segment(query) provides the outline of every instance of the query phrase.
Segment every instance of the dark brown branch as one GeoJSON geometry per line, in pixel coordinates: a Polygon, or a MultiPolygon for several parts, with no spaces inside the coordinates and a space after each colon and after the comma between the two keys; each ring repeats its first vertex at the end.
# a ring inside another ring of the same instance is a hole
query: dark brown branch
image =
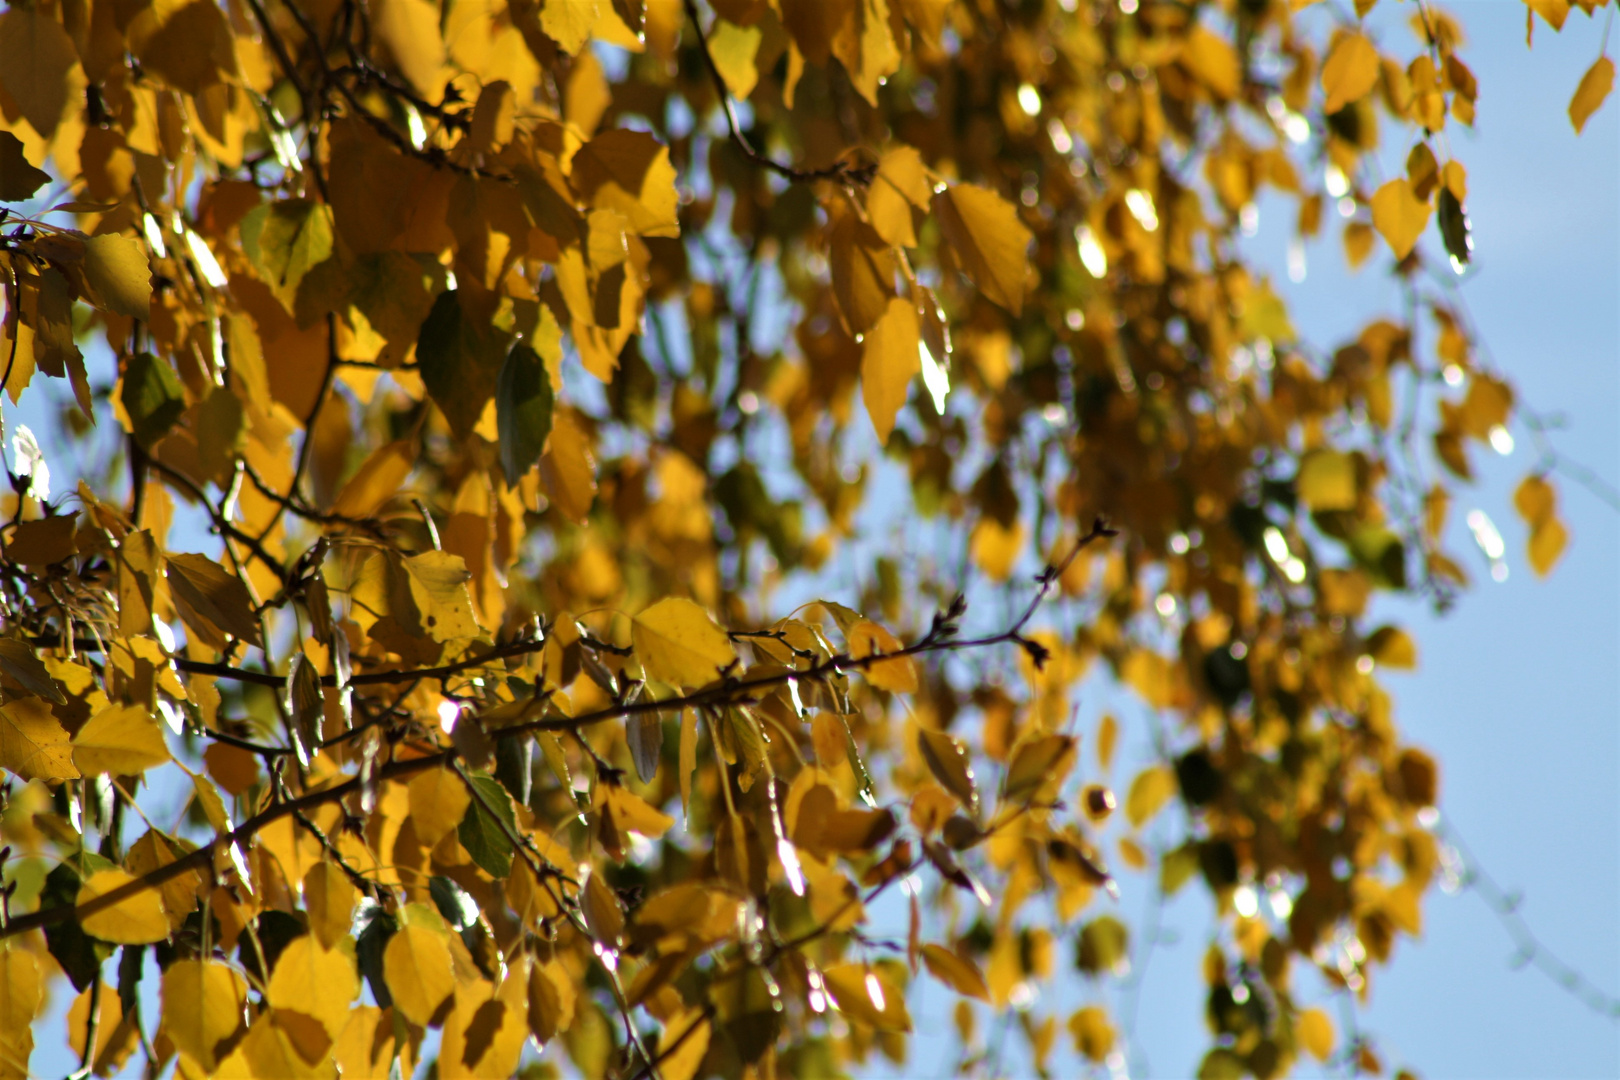
{"type": "Polygon", "coordinates": [[[873,171],[872,166],[858,166],[841,159],[830,166],[818,169],[802,169],[777,161],[755,148],[741,128],[732,97],[713,57],[695,0],[684,0],[685,11],[697,37],[700,52],[725,114],[731,139],[746,159],[793,182],[810,182],[820,180],[833,180],[864,185],[869,182],[873,171]]]}

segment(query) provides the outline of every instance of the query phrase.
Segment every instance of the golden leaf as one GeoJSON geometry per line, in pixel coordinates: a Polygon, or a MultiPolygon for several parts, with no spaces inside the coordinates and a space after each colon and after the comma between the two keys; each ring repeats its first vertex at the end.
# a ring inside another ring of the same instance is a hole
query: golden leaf
{"type": "Polygon", "coordinates": [[[1011,755],[1003,785],[1003,798],[1009,801],[1026,801],[1035,799],[1059,785],[1073,766],[1076,750],[1076,741],[1072,736],[1048,735],[1032,739],[1019,745],[1011,755]]]}
{"type": "Polygon", "coordinates": [[[0,1076],[7,1080],[23,1080],[32,1073],[26,1067],[33,1048],[32,1024],[43,1002],[43,983],[38,963],[33,954],[25,948],[10,945],[0,949],[0,1076]]]}
{"type": "Polygon", "coordinates": [[[83,266],[86,278],[105,308],[118,314],[144,320],[149,317],[151,289],[151,275],[146,253],[135,240],[116,234],[106,234],[88,238],[85,243],[85,256],[83,266]]]}
{"type": "Polygon", "coordinates": [[[866,211],[873,228],[890,245],[916,247],[915,216],[928,210],[932,194],[932,185],[920,155],[913,147],[900,145],[884,154],[867,192],[866,211]]]}
{"type": "MultiPolygon", "coordinates": [[[[160,893],[156,888],[143,888],[110,906],[83,917],[80,922],[85,933],[100,940],[114,943],[138,945],[162,941],[168,938],[171,930],[160,893]]],[[[77,895],[76,905],[81,907],[104,895],[132,884],[137,880],[121,869],[107,869],[95,873],[83,883],[77,895]]]]}
{"type": "Polygon", "coordinates": [[[702,607],[685,598],[669,597],[645,609],[632,620],[632,639],[636,655],[648,679],[688,687],[702,686],[718,678],[722,670],[736,662],[736,654],[729,639],[702,607]]]}
{"type": "Polygon", "coordinates": [[[1615,77],[1615,64],[1608,56],[1602,56],[1584,74],[1570,103],[1568,111],[1573,126],[1578,136],[1582,132],[1587,122],[1602,104],[1612,90],[1615,77]]]}
{"type": "Polygon", "coordinates": [[[669,159],[669,151],[647,133],[621,129],[600,133],[574,155],[570,181],[583,200],[596,209],[614,209],[623,215],[638,235],[673,238],[679,236],[676,172],[669,159]]]}
{"type": "Polygon", "coordinates": [[[1319,449],[1306,453],[1301,459],[1296,485],[1299,497],[1311,511],[1354,510],[1358,496],[1355,458],[1348,453],[1319,449]]]}
{"type": "Polygon", "coordinates": [[[83,776],[90,776],[105,773],[120,775],[134,775],[167,762],[171,757],[160,725],[144,706],[110,706],[90,718],[73,738],[73,762],[83,776]]]}
{"type": "Polygon", "coordinates": [[[722,19],[717,21],[708,38],[709,50],[716,67],[731,93],[740,100],[748,98],[758,81],[759,75],[755,61],[763,35],[759,26],[743,27],[722,19]]]}
{"type": "Polygon", "coordinates": [[[1195,23],[1183,46],[1181,63],[1220,100],[1231,100],[1237,96],[1241,88],[1242,68],[1236,51],[1226,38],[1210,30],[1201,23],[1195,23]]]}
{"type": "Polygon", "coordinates": [[[852,335],[862,335],[886,316],[895,293],[894,278],[899,266],[893,251],[871,225],[862,221],[850,210],[843,208],[838,210],[826,234],[832,289],[847,328],[852,335]]]}
{"type": "Polygon", "coordinates": [[[1567,546],[1568,534],[1566,527],[1554,516],[1534,526],[1529,540],[1528,555],[1532,567],[1538,575],[1544,577],[1549,574],[1567,546]]]}
{"type": "Polygon", "coordinates": [[[84,77],[77,58],[73,42],[52,11],[29,7],[13,7],[0,17],[0,82],[38,134],[47,140],[54,134],[67,108],[82,91],[84,77]]]}
{"type": "Polygon", "coordinates": [[[580,53],[596,26],[599,18],[599,0],[544,0],[540,14],[540,26],[547,36],[553,39],[563,51],[571,55],[580,53]]]}
{"type": "Polygon", "coordinates": [[[902,993],[877,967],[852,962],[835,965],[824,970],[823,977],[827,988],[840,1010],[848,1017],[881,1031],[896,1032],[910,1032],[912,1026],[902,993]]]}
{"type": "Polygon", "coordinates": [[[1409,254],[1429,222],[1432,208],[1429,202],[1417,199],[1408,180],[1402,177],[1383,184],[1371,199],[1373,224],[1384,237],[1398,258],[1404,258],[1409,254]]]}
{"type": "Polygon", "coordinates": [[[332,514],[344,517],[368,517],[397,492],[412,470],[415,462],[415,449],[413,440],[401,439],[384,445],[371,453],[339,493],[332,507],[332,514]]]}
{"type": "Polygon", "coordinates": [[[920,955],[931,975],[959,993],[986,1002],[990,1002],[990,994],[984,976],[973,962],[937,944],[928,943],[921,946],[920,955]]]}
{"type": "Polygon", "coordinates": [[[535,1038],[543,1045],[548,1042],[557,1034],[568,1030],[574,1018],[576,999],[576,988],[574,980],[558,961],[554,959],[544,963],[532,962],[528,975],[528,1024],[535,1038]]]}
{"type": "Polygon", "coordinates": [[[214,560],[200,554],[170,554],[166,560],[170,592],[188,628],[216,648],[226,647],[225,635],[231,635],[253,645],[260,645],[260,629],[251,595],[239,579],[229,574],[214,560]]]}
{"type": "Polygon", "coordinates": [[[703,1010],[695,1008],[683,1008],[665,1021],[658,1041],[657,1056],[660,1074],[667,1080],[694,1080],[705,1058],[711,1037],[712,1023],[703,1010]]]}
{"type": "Polygon", "coordinates": [[[992,580],[1002,582],[1009,578],[1023,549],[1023,525],[1017,520],[1007,527],[991,517],[983,517],[976,523],[970,536],[970,548],[975,564],[992,580]]]}
{"type": "MultiPolygon", "coordinates": [[[[858,660],[879,653],[887,654],[901,652],[905,646],[901,641],[877,623],[863,619],[850,627],[847,633],[850,655],[858,660]]],[[[897,657],[893,659],[874,662],[866,668],[866,677],[873,685],[890,692],[915,693],[919,684],[915,662],[911,657],[897,657]]]]}
{"type": "Polygon", "coordinates": [[[1297,1023],[1297,1031],[1301,1045],[1320,1061],[1325,1062],[1333,1055],[1336,1038],[1333,1022],[1325,1011],[1319,1008],[1310,1008],[1300,1014],[1297,1023]]]}
{"type": "Polygon", "coordinates": [[[426,1026],[455,990],[450,950],[441,934],[422,924],[405,925],[390,938],[384,950],[383,963],[384,979],[397,1011],[413,1023],[426,1026]]]}
{"type": "Polygon", "coordinates": [[[1139,828],[1156,815],[1175,793],[1176,781],[1174,774],[1167,766],[1155,765],[1144,770],[1133,780],[1126,798],[1125,807],[1126,815],[1133,828],[1139,828]]]}
{"type": "Polygon", "coordinates": [[[1343,33],[1334,43],[1321,72],[1321,85],[1325,95],[1324,112],[1331,114],[1360,99],[1373,89],[1379,76],[1379,58],[1376,50],[1370,41],[1360,33],[1343,33]]]}
{"type": "Polygon", "coordinates": [[[431,848],[446,834],[458,828],[471,802],[471,797],[460,777],[448,769],[439,768],[425,771],[412,779],[407,786],[409,813],[417,838],[425,846],[431,848]]]}
{"type": "Polygon", "coordinates": [[[348,876],[335,863],[323,861],[314,865],[303,878],[303,892],[312,935],[323,946],[330,949],[348,938],[356,891],[348,876]]]}
{"type": "Polygon", "coordinates": [[[246,999],[246,984],[240,975],[225,964],[197,959],[177,959],[164,971],[161,985],[162,1029],[176,1048],[208,1073],[214,1072],[219,1044],[234,1035],[243,1023],[243,1012],[246,999]]]}
{"type": "Polygon", "coordinates": [[[1379,666],[1400,669],[1414,669],[1417,665],[1417,650],[1415,644],[1407,633],[1397,627],[1386,626],[1378,629],[1367,640],[1367,651],[1379,666]]]}
{"type": "Polygon", "coordinates": [[[1015,206],[991,190],[969,184],[956,184],[934,195],[932,205],[945,241],[962,268],[984,296],[1016,316],[1021,315],[1029,264],[1027,252],[1033,236],[1021,220],[1015,206]]]}
{"type": "Polygon", "coordinates": [[[882,316],[865,334],[861,367],[862,395],[880,442],[886,444],[892,431],[896,414],[906,401],[911,380],[920,367],[920,328],[916,308],[905,298],[893,297],[888,300],[882,316]]]}
{"type": "Polygon", "coordinates": [[[1115,1033],[1103,1008],[1093,1005],[1083,1007],[1071,1016],[1068,1025],[1075,1042],[1076,1049],[1090,1061],[1103,1062],[1114,1047],[1115,1033]]]}
{"type": "Polygon", "coordinates": [[[313,934],[306,934],[296,938],[285,947],[275,965],[267,990],[268,1000],[277,1009],[301,1013],[318,1021],[333,1040],[341,1033],[348,1020],[349,1007],[359,993],[360,983],[354,957],[341,948],[329,948],[320,943],[313,934]]]}
{"type": "Polygon", "coordinates": [[[970,756],[966,747],[961,741],[943,732],[918,729],[918,745],[923,758],[930,771],[945,789],[951,792],[970,813],[977,813],[979,801],[970,756]]]}
{"type": "Polygon", "coordinates": [[[553,426],[546,449],[540,461],[540,475],[552,503],[570,520],[582,524],[589,514],[596,492],[595,468],[588,436],[569,410],[558,410],[553,417],[553,426]]]}
{"type": "Polygon", "coordinates": [[[67,732],[56,719],[48,703],[39,698],[20,698],[0,705],[0,764],[25,780],[73,779],[80,775],[72,759],[72,746],[67,732]]]}

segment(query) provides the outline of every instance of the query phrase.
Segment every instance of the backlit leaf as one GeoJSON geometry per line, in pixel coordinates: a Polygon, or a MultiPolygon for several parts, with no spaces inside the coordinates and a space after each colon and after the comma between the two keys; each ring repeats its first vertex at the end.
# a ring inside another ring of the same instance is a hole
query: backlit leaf
{"type": "Polygon", "coordinates": [[[473,862],[494,878],[504,878],[510,873],[514,850],[508,831],[515,828],[510,796],[497,780],[489,776],[473,775],[469,778],[479,797],[470,797],[468,807],[458,827],[458,837],[473,862]]]}
{"type": "Polygon", "coordinates": [[[67,732],[53,714],[48,703],[38,698],[20,698],[0,705],[0,764],[24,780],[77,778],[80,774],[72,759],[72,746],[67,732]]]}
{"type": "Polygon", "coordinates": [[[188,627],[209,643],[222,647],[226,644],[222,634],[228,634],[254,645],[260,644],[259,624],[253,613],[253,599],[239,579],[229,574],[215,561],[200,554],[171,554],[166,561],[170,590],[188,627]]]}
{"type": "Polygon", "coordinates": [[[310,271],[333,254],[333,237],[330,207],[304,198],[277,202],[260,204],[243,218],[240,226],[243,249],[262,277],[289,312],[294,308],[299,286],[310,271]]]}
{"type": "MultiPolygon", "coordinates": [[[[153,888],[143,888],[115,903],[83,917],[80,921],[85,933],[102,941],[130,945],[151,943],[168,939],[171,930],[159,892],[153,888]]],[[[136,880],[122,869],[106,869],[93,874],[82,884],[75,903],[81,907],[109,893],[133,884],[136,880]]]]}
{"type": "Polygon", "coordinates": [[[971,759],[966,746],[959,740],[943,732],[918,729],[918,745],[924,761],[935,778],[960,801],[970,814],[976,814],[978,809],[978,795],[973,773],[971,759]]]}
{"type": "Polygon", "coordinates": [[[446,834],[456,829],[461,823],[471,803],[471,796],[457,774],[450,769],[428,769],[410,780],[407,786],[409,814],[417,837],[425,846],[433,847],[446,834]]]}
{"type": "Polygon", "coordinates": [[[600,0],[543,0],[540,15],[540,28],[568,54],[578,54],[590,36],[598,21],[600,0]]]}
{"type": "Polygon", "coordinates": [[[1331,1019],[1326,1012],[1318,1008],[1312,1008],[1303,1011],[1299,1016],[1297,1026],[1300,1043],[1313,1056],[1319,1061],[1326,1062],[1332,1056],[1335,1046],[1336,1038],[1334,1026],[1331,1019]]]}
{"type": "Polygon", "coordinates": [[[1133,828],[1139,828],[1153,818],[1176,792],[1177,784],[1174,773],[1164,766],[1155,765],[1144,770],[1135,777],[1129,789],[1125,803],[1126,815],[1133,828]]]}
{"type": "Polygon", "coordinates": [[[10,132],[0,132],[0,202],[18,202],[31,197],[37,189],[49,181],[49,174],[33,166],[26,158],[21,141],[10,132]]]}
{"type": "Polygon", "coordinates": [[[690,600],[671,596],[642,611],[632,620],[632,637],[636,655],[649,679],[684,686],[701,686],[711,681],[736,660],[736,653],[725,633],[717,626],[705,610],[690,600]]]}
{"type": "Polygon", "coordinates": [[[137,241],[114,233],[89,237],[85,242],[84,270],[86,278],[104,306],[115,313],[143,320],[148,318],[151,293],[151,275],[146,253],[137,241]]]}
{"type": "Polygon", "coordinates": [[[983,975],[974,964],[957,953],[936,944],[922,944],[920,954],[930,974],[959,993],[986,1002],[990,1000],[989,991],[983,975]]]}
{"type": "Polygon", "coordinates": [[[122,378],[120,401],[133,427],[133,433],[137,442],[149,449],[165,435],[184,412],[185,404],[183,389],[178,378],[168,363],[148,353],[139,352],[129,358],[122,378]]]}
{"type": "Polygon", "coordinates": [[[387,443],[372,452],[340,492],[331,510],[334,514],[346,517],[364,517],[375,513],[380,506],[395,494],[413,469],[416,457],[413,440],[403,439],[387,443]]]}
{"type": "Polygon", "coordinates": [[[300,1013],[319,1022],[331,1038],[336,1038],[347,1022],[350,1005],[359,993],[360,982],[353,955],[341,948],[331,948],[320,943],[312,933],[294,939],[282,950],[273,970],[267,989],[268,1000],[276,1008],[300,1013]]]}
{"type": "Polygon", "coordinates": [[[1397,178],[1386,183],[1375,193],[1371,201],[1374,226],[1386,240],[1398,258],[1406,258],[1428,224],[1432,209],[1429,203],[1416,198],[1407,179],[1397,178]]]}
{"type": "Polygon", "coordinates": [[[451,971],[451,955],[444,937],[426,925],[405,925],[389,939],[383,954],[384,978],[396,1010],[413,1023],[425,1026],[454,992],[455,981],[451,971]]]}
{"type": "Polygon", "coordinates": [[[920,329],[916,308],[906,298],[894,297],[889,300],[882,316],[864,335],[861,370],[863,399],[880,442],[887,443],[898,411],[906,402],[911,381],[920,366],[920,329]]]}
{"type": "Polygon", "coordinates": [[[73,762],[83,776],[105,773],[120,775],[135,775],[169,761],[170,755],[161,726],[145,707],[132,705],[123,707],[111,706],[91,717],[73,738],[73,762]]]}
{"type": "Polygon", "coordinates": [[[932,196],[932,186],[918,150],[910,146],[898,145],[884,154],[868,190],[866,208],[873,227],[887,243],[899,246],[914,247],[917,242],[915,227],[916,217],[928,211],[932,196]]]}
{"type": "Polygon", "coordinates": [[[999,305],[1016,317],[1022,312],[1029,262],[1026,254],[1033,235],[1020,219],[1015,207],[993,191],[970,184],[955,184],[933,196],[932,207],[944,237],[962,268],[986,298],[999,305]]]}
{"type": "Polygon", "coordinates": [[[198,959],[176,959],[163,973],[161,987],[162,1029],[177,1048],[205,1071],[213,1071],[221,1045],[242,1027],[247,986],[241,976],[225,964],[198,959]]]}
{"type": "Polygon", "coordinates": [[[1377,82],[1379,71],[1378,54],[1371,42],[1360,33],[1352,32],[1340,35],[1335,42],[1322,68],[1320,81],[1325,96],[1324,111],[1330,115],[1368,94],[1377,82]]]}
{"type": "Polygon", "coordinates": [[[509,485],[515,487],[532,466],[539,461],[552,427],[553,390],[544,362],[534,350],[523,344],[512,347],[500,370],[496,390],[497,424],[501,467],[509,485]]]}
{"type": "Polygon", "coordinates": [[[1584,74],[1570,103],[1568,111],[1573,126],[1578,136],[1583,131],[1587,122],[1607,98],[1613,87],[1615,76],[1615,65],[1613,60],[1603,55],[1584,74]]]}

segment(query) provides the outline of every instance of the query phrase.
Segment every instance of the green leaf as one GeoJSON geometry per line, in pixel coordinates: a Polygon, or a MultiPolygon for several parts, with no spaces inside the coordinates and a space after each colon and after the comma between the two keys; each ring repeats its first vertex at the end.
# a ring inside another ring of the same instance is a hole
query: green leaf
{"type": "Polygon", "coordinates": [[[0,202],[16,202],[28,199],[42,186],[50,180],[49,174],[33,166],[25,157],[22,142],[10,132],[0,131],[0,202]]]}
{"type": "Polygon", "coordinates": [[[493,326],[490,313],[469,309],[475,302],[456,289],[439,294],[420,330],[417,341],[418,369],[428,392],[443,413],[458,441],[469,435],[494,391],[505,360],[506,336],[493,326]]]}
{"type": "MultiPolygon", "coordinates": [[[[500,370],[496,393],[497,422],[500,462],[508,484],[515,487],[526,472],[539,461],[552,426],[553,390],[544,361],[534,349],[520,343],[512,348],[500,370]]],[[[545,320],[550,318],[549,309],[543,309],[545,320]]]]}
{"type": "Polygon", "coordinates": [[[300,282],[316,266],[330,257],[333,251],[333,234],[329,207],[306,199],[293,199],[257,206],[243,218],[240,227],[244,251],[262,277],[289,311],[293,310],[300,282]]]}
{"type": "Polygon", "coordinates": [[[515,828],[514,816],[509,796],[497,780],[485,775],[473,774],[468,777],[479,796],[472,799],[458,828],[458,838],[475,864],[497,879],[505,878],[510,873],[514,850],[507,831],[502,828],[501,822],[515,828]],[[486,804],[500,815],[499,820],[486,808],[486,804]]]}
{"type": "Polygon", "coordinates": [[[129,360],[123,377],[120,400],[133,428],[133,434],[138,444],[149,450],[168,433],[185,409],[183,388],[173,368],[165,361],[145,352],[134,354],[129,360]]]}

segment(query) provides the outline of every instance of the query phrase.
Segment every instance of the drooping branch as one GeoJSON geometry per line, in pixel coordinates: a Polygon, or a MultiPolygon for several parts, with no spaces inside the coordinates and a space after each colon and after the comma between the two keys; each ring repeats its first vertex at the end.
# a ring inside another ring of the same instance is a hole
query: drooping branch
{"type": "MultiPolygon", "coordinates": [[[[573,717],[548,717],[499,729],[500,736],[512,736],[544,731],[578,731],[598,723],[654,712],[748,704],[758,700],[759,693],[799,680],[822,681],[842,673],[866,670],[879,663],[956,650],[1016,643],[1028,651],[1041,648],[1021,635],[1025,625],[1062,570],[1049,564],[1037,578],[1037,597],[1015,623],[999,634],[964,641],[954,637],[965,606],[960,597],[935,617],[929,631],[915,643],[893,652],[875,652],[859,657],[839,653],[807,668],[748,679],[725,677],[706,687],[672,698],[623,701],[573,717]]],[[[10,920],[0,931],[0,940],[34,929],[92,915],[191,871],[210,866],[221,845],[243,844],[267,826],[289,815],[300,815],[360,792],[364,784],[413,775],[431,768],[452,765],[460,756],[453,747],[414,758],[390,761],[369,777],[361,774],[333,786],[272,805],[234,829],[170,863],[81,904],[47,908],[10,920]]],[[[183,670],[279,686],[285,681],[270,674],[176,659],[183,670]]],[[[411,679],[442,677],[497,659],[493,653],[433,669],[416,669],[407,673],[373,673],[379,676],[398,674],[411,679]]],[[[1061,566],[1087,545],[1116,533],[1099,517],[1061,566]]],[[[538,642],[522,642],[529,652],[543,646],[538,642]]],[[[404,681],[379,678],[372,681],[404,681]]],[[[365,677],[356,675],[351,684],[365,677]]]]}

